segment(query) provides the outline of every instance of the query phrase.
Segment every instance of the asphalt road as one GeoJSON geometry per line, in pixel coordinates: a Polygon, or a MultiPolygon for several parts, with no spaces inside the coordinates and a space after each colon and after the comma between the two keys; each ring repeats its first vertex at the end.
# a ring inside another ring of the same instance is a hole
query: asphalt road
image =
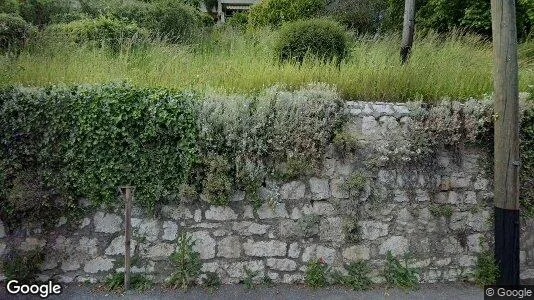
{"type": "MultiPolygon", "coordinates": [[[[371,300],[386,299],[404,299],[408,300],[439,299],[447,300],[454,299],[483,299],[483,290],[479,287],[461,283],[452,283],[450,284],[429,284],[421,285],[419,289],[412,291],[404,291],[396,289],[376,288],[368,291],[358,292],[340,287],[328,287],[314,290],[304,286],[296,285],[279,285],[271,287],[257,286],[250,290],[241,285],[224,285],[210,293],[207,289],[196,287],[187,291],[162,289],[158,287],[144,292],[133,291],[121,294],[107,292],[97,289],[93,286],[69,285],[64,288],[62,294],[48,297],[47,299],[74,299],[78,300],[101,299],[137,299],[142,300],[177,299],[190,299],[194,300],[209,299],[233,299],[246,300],[263,299],[267,300],[276,299],[330,299],[334,300],[349,299],[367,299],[371,300]]],[[[37,296],[12,296],[7,293],[4,287],[0,291],[0,299],[41,299],[37,296]]]]}

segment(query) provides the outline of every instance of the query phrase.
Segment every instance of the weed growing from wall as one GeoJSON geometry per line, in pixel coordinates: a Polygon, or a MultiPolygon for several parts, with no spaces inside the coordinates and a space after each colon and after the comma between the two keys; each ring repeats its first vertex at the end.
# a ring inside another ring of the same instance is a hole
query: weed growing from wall
{"type": "Polygon", "coordinates": [[[480,253],[477,256],[477,260],[474,272],[474,278],[476,284],[481,286],[495,284],[496,280],[499,275],[499,269],[495,260],[493,252],[488,250],[480,253]]]}
{"type": "Polygon", "coordinates": [[[334,283],[349,287],[350,288],[357,291],[366,290],[371,286],[372,282],[369,276],[371,269],[367,262],[363,261],[358,261],[350,263],[346,268],[347,270],[347,275],[343,275],[338,272],[333,273],[334,283]]]}
{"type": "Polygon", "coordinates": [[[408,267],[407,259],[405,259],[403,264],[388,251],[387,255],[386,264],[384,269],[383,274],[386,280],[389,285],[405,289],[412,289],[418,287],[419,281],[417,276],[418,272],[417,269],[408,267]]]}
{"type": "Polygon", "coordinates": [[[304,280],[307,285],[313,288],[325,287],[328,283],[328,277],[330,270],[329,266],[325,262],[323,258],[318,259],[313,259],[308,262],[307,267],[305,273],[305,278],[304,280]]]}
{"type": "Polygon", "coordinates": [[[175,265],[175,271],[168,280],[168,284],[174,288],[179,288],[186,289],[195,283],[196,280],[200,273],[202,265],[199,253],[193,250],[193,242],[192,237],[184,233],[182,233],[178,240],[178,245],[176,250],[170,257],[171,262],[175,265]]]}
{"type": "MultiPolygon", "coordinates": [[[[105,279],[105,285],[108,291],[122,291],[124,287],[124,272],[117,272],[109,275],[105,279]]],[[[141,274],[130,274],[130,286],[138,291],[144,291],[149,289],[153,287],[154,283],[143,275],[141,274]]]]}
{"type": "Polygon", "coordinates": [[[2,266],[3,275],[5,276],[7,281],[16,279],[24,283],[33,283],[36,279],[36,275],[40,272],[39,266],[43,263],[45,254],[40,250],[30,250],[32,251],[25,252],[17,251],[9,253],[6,255],[3,261],[2,266]]]}
{"type": "Polygon", "coordinates": [[[245,266],[243,270],[245,275],[243,281],[243,283],[246,289],[250,289],[254,288],[254,282],[255,278],[259,275],[259,271],[253,271],[249,269],[246,267],[245,266]]]}

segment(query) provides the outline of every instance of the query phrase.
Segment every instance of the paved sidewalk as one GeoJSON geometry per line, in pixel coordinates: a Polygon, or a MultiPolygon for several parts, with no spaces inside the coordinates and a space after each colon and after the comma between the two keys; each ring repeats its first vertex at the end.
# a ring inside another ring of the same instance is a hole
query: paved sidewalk
{"type": "MultiPolygon", "coordinates": [[[[367,299],[371,300],[394,299],[419,300],[436,299],[448,300],[455,299],[483,299],[483,292],[481,288],[471,285],[459,283],[449,284],[430,284],[422,285],[418,290],[406,292],[396,289],[375,288],[369,291],[358,292],[340,287],[328,287],[314,290],[304,286],[296,285],[279,285],[271,287],[258,286],[250,290],[245,289],[243,285],[224,285],[210,294],[205,288],[192,288],[186,292],[179,290],[169,290],[158,288],[142,292],[132,291],[126,294],[118,294],[95,290],[91,287],[74,285],[68,285],[60,296],[52,296],[46,299],[74,299],[78,300],[101,299],[137,299],[142,300],[179,299],[233,299],[246,300],[263,299],[267,300],[276,299],[330,299],[334,300],[349,299],[367,299]]],[[[0,293],[0,299],[40,299],[36,296],[8,296],[3,286],[0,293]]]]}

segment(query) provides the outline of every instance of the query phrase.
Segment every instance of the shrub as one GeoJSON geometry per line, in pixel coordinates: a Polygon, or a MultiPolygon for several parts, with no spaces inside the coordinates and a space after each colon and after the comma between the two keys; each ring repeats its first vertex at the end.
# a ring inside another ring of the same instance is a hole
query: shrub
{"type": "Polygon", "coordinates": [[[78,12],[74,12],[72,13],[68,13],[64,14],[56,15],[52,17],[51,22],[52,24],[63,23],[68,23],[76,21],[91,18],[87,14],[78,12]]]}
{"type": "Polygon", "coordinates": [[[34,27],[29,24],[20,17],[19,16],[2,13],[0,13],[0,50],[9,52],[13,51],[15,52],[19,50],[24,46],[28,39],[35,30],[34,27]]]}
{"type": "Polygon", "coordinates": [[[329,16],[330,16],[348,28],[360,34],[369,33],[376,33],[380,27],[380,16],[387,6],[387,0],[360,1],[346,0],[335,0],[329,2],[326,10],[329,16]]]}
{"type": "Polygon", "coordinates": [[[246,27],[248,20],[248,14],[244,12],[237,12],[239,13],[234,13],[226,22],[227,25],[240,29],[244,29],[246,27]]]}
{"type": "Polygon", "coordinates": [[[20,13],[23,18],[27,21],[41,28],[46,25],[52,22],[55,16],[69,13],[72,9],[71,8],[71,1],[67,0],[27,0],[25,1],[21,1],[20,9],[20,13]]]}
{"type": "Polygon", "coordinates": [[[32,250],[27,252],[15,251],[7,254],[4,259],[2,266],[2,270],[5,277],[7,281],[16,279],[20,282],[28,283],[32,283],[36,281],[36,276],[40,270],[39,267],[44,260],[44,253],[40,250],[32,250]]]}
{"type": "Polygon", "coordinates": [[[125,19],[138,24],[145,27],[149,26],[151,22],[155,22],[151,18],[153,17],[154,3],[132,0],[126,1],[114,2],[109,9],[110,13],[114,16],[120,19],[125,19]]]}
{"type": "Polygon", "coordinates": [[[178,1],[168,0],[162,0],[155,3],[150,12],[150,21],[146,22],[146,26],[155,32],[173,42],[186,42],[198,34],[199,30],[202,26],[202,20],[200,15],[196,9],[188,5],[184,5],[178,1]]]}
{"type": "Polygon", "coordinates": [[[168,283],[175,288],[182,287],[180,288],[186,289],[190,286],[195,283],[196,278],[199,276],[202,265],[199,254],[193,250],[193,244],[192,237],[184,233],[183,232],[178,241],[178,245],[176,251],[170,256],[171,260],[177,269],[170,278],[168,283]]]}
{"type": "Polygon", "coordinates": [[[405,259],[404,265],[400,263],[398,259],[394,258],[390,251],[388,251],[386,265],[383,273],[387,283],[393,286],[399,287],[405,289],[410,289],[418,287],[419,283],[418,278],[416,275],[418,272],[415,268],[411,268],[407,266],[407,261],[405,259]]]}
{"type": "Polygon", "coordinates": [[[289,22],[301,19],[312,18],[318,16],[325,8],[325,0],[263,0],[252,6],[249,12],[249,16],[248,21],[250,26],[254,28],[265,26],[277,27],[285,22],[289,22]]]}
{"type": "Polygon", "coordinates": [[[19,12],[19,4],[18,0],[0,0],[0,13],[14,14],[18,14],[19,12]]]}
{"type": "Polygon", "coordinates": [[[327,277],[330,270],[328,266],[325,262],[322,257],[318,259],[309,260],[305,273],[305,278],[304,280],[307,285],[313,288],[323,287],[328,284],[327,277]]]}
{"type": "Polygon", "coordinates": [[[499,275],[499,269],[497,265],[495,260],[494,255],[491,251],[485,251],[477,255],[477,260],[474,272],[475,283],[481,286],[495,284],[496,281],[499,275]]]}
{"type": "Polygon", "coordinates": [[[324,61],[329,61],[336,60],[338,63],[347,56],[348,50],[348,39],[345,30],[337,22],[325,19],[310,19],[297,21],[284,25],[280,30],[278,39],[275,46],[275,52],[281,61],[296,61],[302,63],[306,56],[310,55],[324,61]]]}
{"type": "Polygon", "coordinates": [[[60,36],[77,44],[87,44],[98,47],[108,47],[114,51],[119,51],[122,45],[136,45],[141,43],[146,40],[148,33],[144,30],[138,27],[135,23],[131,23],[103,16],[101,16],[96,19],[84,19],[64,24],[57,24],[49,27],[49,34],[60,36]]]}

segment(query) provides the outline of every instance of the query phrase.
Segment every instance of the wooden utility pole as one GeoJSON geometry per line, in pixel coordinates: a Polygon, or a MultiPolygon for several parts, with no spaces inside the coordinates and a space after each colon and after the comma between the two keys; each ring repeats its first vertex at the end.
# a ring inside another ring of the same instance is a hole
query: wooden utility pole
{"type": "Polygon", "coordinates": [[[135,187],[129,186],[123,186],[119,188],[125,202],[125,247],[124,270],[124,289],[126,292],[129,288],[130,280],[130,259],[131,237],[131,214],[132,210],[133,194],[135,187]]]}
{"type": "Polygon", "coordinates": [[[401,55],[401,60],[403,64],[405,64],[410,54],[413,43],[414,35],[415,3],[415,0],[405,0],[404,20],[403,25],[403,29],[401,49],[400,53],[401,55]]]}
{"type": "Polygon", "coordinates": [[[494,87],[493,99],[494,103],[494,187],[495,225],[494,229],[495,239],[495,255],[500,271],[497,283],[504,285],[519,285],[519,169],[520,165],[519,144],[519,111],[518,88],[517,38],[515,0],[491,0],[493,48],[494,69],[493,67],[494,87]]]}

